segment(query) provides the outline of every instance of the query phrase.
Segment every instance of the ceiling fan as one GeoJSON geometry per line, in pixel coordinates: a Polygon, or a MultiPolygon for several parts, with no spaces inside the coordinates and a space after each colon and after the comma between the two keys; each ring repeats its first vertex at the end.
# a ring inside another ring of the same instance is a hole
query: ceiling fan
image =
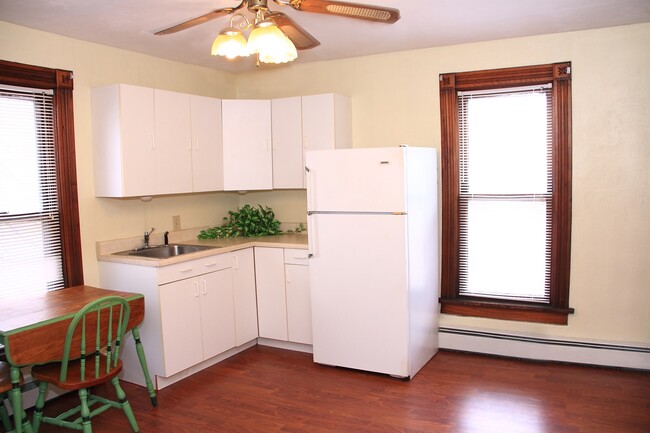
{"type": "MultiPolygon", "coordinates": [[[[237,6],[218,9],[163,30],[156,32],[155,35],[165,35],[178,32],[226,15],[233,14],[245,7],[251,12],[256,15],[256,19],[272,19],[280,30],[290,39],[298,50],[310,49],[320,45],[320,42],[288,16],[282,12],[272,11],[267,6],[268,0],[243,0],[237,6]]],[[[351,18],[386,23],[393,23],[400,19],[399,9],[329,0],[272,0],[280,6],[289,6],[298,11],[334,15],[351,18]]]]}

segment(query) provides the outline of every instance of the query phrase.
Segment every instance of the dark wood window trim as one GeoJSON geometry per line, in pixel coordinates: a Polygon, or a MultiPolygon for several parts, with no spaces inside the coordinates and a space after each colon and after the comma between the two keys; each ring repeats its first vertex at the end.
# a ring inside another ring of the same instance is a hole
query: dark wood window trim
{"type": "Polygon", "coordinates": [[[78,202],[74,133],[73,86],[73,75],[71,71],[41,67],[0,60],[0,84],[43,89],[52,89],[54,93],[56,156],[58,175],[58,192],[60,213],[61,235],[63,262],[63,274],[66,287],[84,284],[78,202]]]}
{"type": "Polygon", "coordinates": [[[568,324],[568,315],[574,312],[569,306],[570,248],[571,232],[571,176],[572,171],[571,126],[571,62],[552,64],[445,74],[440,75],[441,146],[442,204],[442,279],[441,295],[442,313],[493,318],[498,319],[560,324],[568,324]],[[554,185],[551,266],[551,286],[550,303],[544,304],[491,300],[463,297],[459,295],[459,172],[458,101],[457,92],[547,84],[553,83],[553,181],[554,185]]]}

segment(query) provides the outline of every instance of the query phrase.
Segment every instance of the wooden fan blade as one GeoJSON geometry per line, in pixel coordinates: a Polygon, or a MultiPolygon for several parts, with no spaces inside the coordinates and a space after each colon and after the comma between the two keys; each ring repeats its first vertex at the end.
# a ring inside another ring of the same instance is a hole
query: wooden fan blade
{"type": "Polygon", "coordinates": [[[169,28],[156,32],[155,35],[165,35],[175,33],[195,26],[225,15],[231,14],[240,9],[244,6],[245,2],[246,1],[242,1],[239,5],[235,7],[218,9],[198,17],[189,20],[169,28]]]}
{"type": "Polygon", "coordinates": [[[280,12],[269,12],[266,16],[273,19],[273,20],[281,31],[293,42],[297,50],[304,50],[313,48],[319,46],[320,42],[288,16],[280,12]]]}
{"type": "Polygon", "coordinates": [[[309,12],[341,16],[358,19],[387,23],[393,23],[400,19],[400,14],[398,9],[346,2],[326,0],[290,0],[290,4],[294,9],[309,12]]]}

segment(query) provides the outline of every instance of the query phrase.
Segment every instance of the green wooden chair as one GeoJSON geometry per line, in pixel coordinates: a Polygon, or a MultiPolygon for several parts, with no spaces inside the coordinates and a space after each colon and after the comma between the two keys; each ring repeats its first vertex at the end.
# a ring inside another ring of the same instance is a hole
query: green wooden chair
{"type": "MultiPolygon", "coordinates": [[[[5,403],[5,400],[9,401],[8,394],[12,387],[10,372],[10,365],[0,360],[0,421],[4,428],[5,432],[10,433],[14,432],[5,403]]],[[[27,429],[28,423],[25,415],[23,411],[22,423],[24,432],[27,429]]],[[[22,386],[23,380],[22,373],[20,379],[20,383],[22,386]]],[[[18,416],[13,418],[18,421],[18,416]]]]}
{"type": "Polygon", "coordinates": [[[91,418],[111,408],[121,408],[135,433],[139,431],[133,412],[119,383],[118,375],[122,369],[122,363],[119,357],[120,346],[128,324],[130,313],[129,303],[123,298],[114,296],[108,296],[89,303],[74,316],[68,328],[62,361],[32,367],[32,377],[39,381],[39,393],[34,410],[33,425],[33,433],[38,433],[41,422],[83,431],[85,433],[92,433],[91,418]],[[63,390],[77,390],[80,401],[79,405],[55,417],[44,416],[45,396],[50,383],[63,390]],[[109,381],[114,386],[118,401],[111,400],[90,393],[89,388],[109,381]]]}

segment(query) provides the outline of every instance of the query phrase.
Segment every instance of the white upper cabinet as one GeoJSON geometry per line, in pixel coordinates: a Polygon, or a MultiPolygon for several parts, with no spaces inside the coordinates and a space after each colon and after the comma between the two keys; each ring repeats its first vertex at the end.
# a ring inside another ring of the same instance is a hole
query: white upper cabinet
{"type": "Polygon", "coordinates": [[[224,100],[169,91],[121,84],[92,89],[92,116],[95,192],[97,197],[138,197],[165,194],[217,191],[237,191],[305,188],[304,154],[306,150],[348,148],[352,146],[350,97],[332,93],[265,100],[224,100]]]}
{"type": "Polygon", "coordinates": [[[272,99],[273,172],[273,189],[305,189],[304,150],[347,148],[352,147],[351,122],[351,108],[350,97],[331,93],[309,96],[272,99]]]}
{"type": "Polygon", "coordinates": [[[271,143],[271,100],[222,100],[224,190],[232,191],[243,190],[258,190],[273,189],[273,177],[271,143]]]}
{"type": "Polygon", "coordinates": [[[146,196],[156,194],[156,176],[154,104],[154,89],[119,84],[92,89],[92,131],[93,139],[95,195],[102,197],[146,196]]]}
{"type": "Polygon", "coordinates": [[[213,98],[192,95],[190,100],[191,104],[192,159],[192,192],[219,191],[223,190],[223,156],[221,100],[213,98]]]}
{"type": "Polygon", "coordinates": [[[273,189],[285,189],[304,188],[304,168],[302,138],[302,97],[291,97],[271,100],[272,107],[273,169],[273,189]]]}
{"type": "Polygon", "coordinates": [[[302,96],[302,116],[303,146],[305,150],[316,150],[346,148],[352,148],[351,109],[351,102],[350,97],[337,94],[330,94],[302,96]]]}
{"type": "Polygon", "coordinates": [[[92,89],[92,115],[95,191],[95,195],[101,197],[125,197],[223,190],[222,160],[221,103],[219,99],[203,97],[168,91],[120,84],[92,89]]]}
{"type": "MultiPolygon", "coordinates": [[[[190,109],[190,95],[186,94],[156,89],[154,93],[155,132],[156,174],[157,194],[167,194],[192,192],[191,114],[190,109]]],[[[143,160],[143,164],[149,163],[143,160]]]]}

